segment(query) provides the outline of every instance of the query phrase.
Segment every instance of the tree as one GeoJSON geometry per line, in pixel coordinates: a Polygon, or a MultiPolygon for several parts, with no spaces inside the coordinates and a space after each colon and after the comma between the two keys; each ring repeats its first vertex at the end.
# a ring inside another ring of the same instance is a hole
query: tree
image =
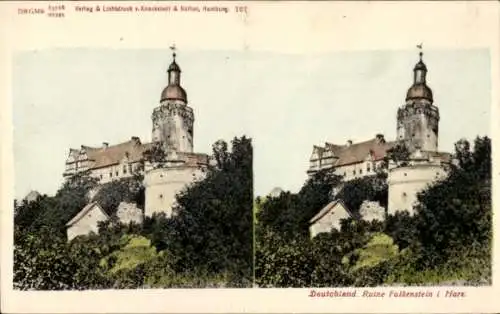
{"type": "Polygon", "coordinates": [[[333,188],[340,184],[341,178],[335,175],[329,170],[323,170],[316,173],[306,181],[304,185],[297,194],[292,194],[288,192],[284,192],[276,197],[269,197],[263,202],[259,204],[261,208],[257,216],[258,221],[263,225],[281,233],[287,238],[292,238],[296,236],[303,236],[308,237],[309,233],[309,221],[314,215],[331,201],[333,188]]]}
{"type": "Polygon", "coordinates": [[[354,215],[358,215],[361,204],[366,200],[379,202],[383,207],[387,208],[388,188],[385,174],[379,174],[379,175],[354,179],[344,184],[342,188],[336,196],[336,199],[342,200],[347,207],[352,211],[354,215]]]}
{"type": "Polygon", "coordinates": [[[419,204],[416,208],[416,225],[419,244],[422,246],[422,253],[421,264],[429,267],[452,262],[458,267],[473,258],[485,261],[483,265],[491,265],[491,254],[490,249],[492,236],[491,207],[491,145],[489,137],[476,138],[472,152],[469,144],[462,141],[457,143],[455,156],[457,163],[451,167],[451,172],[447,179],[432,186],[418,196],[419,204]],[[469,254],[467,259],[463,259],[465,250],[469,254]]]}
{"type": "Polygon", "coordinates": [[[143,181],[143,175],[136,175],[130,178],[123,178],[119,180],[112,181],[101,186],[92,201],[96,201],[100,205],[107,214],[111,216],[115,214],[118,207],[121,202],[128,202],[137,204],[139,208],[144,208],[145,199],[143,181]]]}
{"type": "Polygon", "coordinates": [[[405,211],[401,212],[398,212],[393,215],[388,215],[386,219],[385,226],[385,232],[392,237],[400,249],[403,249],[411,246],[417,241],[418,231],[416,223],[416,218],[405,211]]]}
{"type": "Polygon", "coordinates": [[[109,283],[105,277],[102,270],[99,266],[99,255],[95,248],[86,246],[75,249],[67,244],[65,239],[52,232],[49,228],[40,229],[36,234],[21,231],[16,226],[15,231],[14,258],[14,288],[24,290],[55,290],[78,289],[95,289],[108,287],[109,283]]]}
{"type": "Polygon", "coordinates": [[[164,166],[167,160],[167,154],[161,142],[154,142],[151,146],[151,147],[144,151],[143,155],[145,162],[150,163],[153,167],[154,168],[160,168],[164,166]]]}
{"type": "Polygon", "coordinates": [[[259,230],[255,260],[255,280],[258,285],[262,287],[308,287],[311,285],[312,275],[315,265],[312,253],[310,249],[310,240],[306,237],[290,239],[284,238],[282,234],[273,231],[267,228],[263,227],[259,230]]]}
{"type": "Polygon", "coordinates": [[[233,139],[231,152],[227,151],[227,146],[218,141],[214,147],[214,156],[218,162],[217,166],[209,171],[206,178],[190,186],[177,196],[177,204],[174,210],[174,215],[165,227],[164,231],[170,240],[162,244],[179,260],[174,267],[176,272],[188,272],[229,273],[232,277],[232,285],[249,285],[252,280],[253,248],[252,224],[253,192],[252,147],[250,139],[243,137],[233,139]]]}
{"type": "Polygon", "coordinates": [[[408,165],[408,161],[410,156],[410,153],[407,146],[404,142],[400,141],[398,141],[393,147],[388,150],[386,156],[384,157],[383,168],[388,169],[391,162],[395,164],[397,166],[404,166],[408,165]]]}

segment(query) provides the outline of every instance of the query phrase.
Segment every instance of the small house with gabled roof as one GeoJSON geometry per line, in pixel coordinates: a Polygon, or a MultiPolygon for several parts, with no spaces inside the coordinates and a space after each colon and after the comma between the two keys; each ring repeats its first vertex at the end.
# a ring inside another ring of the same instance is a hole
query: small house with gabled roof
{"type": "Polygon", "coordinates": [[[334,228],[340,231],[341,227],[341,220],[352,218],[356,218],[353,214],[347,207],[342,200],[334,200],[327,205],[316,214],[309,222],[310,227],[309,227],[311,238],[316,236],[317,234],[325,232],[330,232],[334,228]]]}
{"type": "Polygon", "coordinates": [[[66,224],[67,230],[67,237],[69,242],[74,238],[80,235],[86,235],[91,232],[98,233],[98,226],[99,222],[107,221],[110,218],[102,208],[97,202],[93,202],[88,204],[78,213],[66,224]]]}

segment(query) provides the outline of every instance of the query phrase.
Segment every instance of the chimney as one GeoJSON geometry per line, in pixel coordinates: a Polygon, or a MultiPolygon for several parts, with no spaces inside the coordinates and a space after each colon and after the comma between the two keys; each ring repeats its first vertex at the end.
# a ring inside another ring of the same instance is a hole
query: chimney
{"type": "Polygon", "coordinates": [[[352,140],[348,140],[346,144],[347,147],[350,147],[352,144],[353,143],[352,140]]]}
{"type": "Polygon", "coordinates": [[[102,148],[105,149],[109,147],[109,143],[105,142],[102,143],[102,148]]]}
{"type": "Polygon", "coordinates": [[[385,143],[385,139],[383,134],[376,134],[376,143],[379,144],[383,144],[385,143]]]}

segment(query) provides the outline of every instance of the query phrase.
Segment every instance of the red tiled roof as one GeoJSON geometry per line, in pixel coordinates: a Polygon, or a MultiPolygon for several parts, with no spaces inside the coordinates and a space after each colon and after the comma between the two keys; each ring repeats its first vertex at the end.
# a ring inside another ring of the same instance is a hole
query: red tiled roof
{"type": "Polygon", "coordinates": [[[99,148],[83,146],[86,152],[89,159],[94,162],[90,168],[92,169],[104,167],[119,163],[123,158],[128,157],[129,162],[136,162],[142,160],[143,156],[143,152],[152,144],[143,144],[137,139],[132,139],[126,142],[106,147],[101,147],[99,148]]]}
{"type": "Polygon", "coordinates": [[[334,156],[338,158],[334,165],[335,166],[342,166],[350,164],[359,163],[365,160],[366,157],[371,154],[374,161],[382,160],[386,155],[387,151],[395,145],[395,142],[389,142],[381,141],[376,138],[370,140],[349,145],[332,145],[333,151],[334,156]]]}

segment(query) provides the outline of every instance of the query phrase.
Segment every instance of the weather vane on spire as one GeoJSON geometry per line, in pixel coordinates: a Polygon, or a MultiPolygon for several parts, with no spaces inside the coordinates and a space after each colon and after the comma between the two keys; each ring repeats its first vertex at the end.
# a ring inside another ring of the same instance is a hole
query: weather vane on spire
{"type": "Polygon", "coordinates": [[[422,49],[423,51],[423,43],[421,43],[417,45],[417,48],[421,51],[419,52],[420,60],[422,60],[423,53],[422,49]]]}
{"type": "Polygon", "coordinates": [[[175,62],[176,52],[177,48],[176,47],[175,42],[171,47],[170,45],[170,49],[171,49],[173,53],[173,58],[175,62]]]}

